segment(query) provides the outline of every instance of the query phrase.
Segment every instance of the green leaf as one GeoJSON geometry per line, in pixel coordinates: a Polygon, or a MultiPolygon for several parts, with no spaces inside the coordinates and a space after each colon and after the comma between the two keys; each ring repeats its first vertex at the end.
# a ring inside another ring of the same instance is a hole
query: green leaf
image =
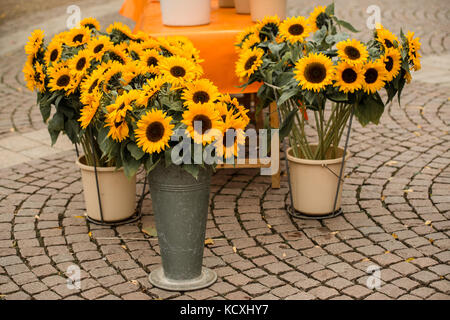
{"type": "Polygon", "coordinates": [[[331,3],[331,4],[326,7],[325,13],[329,16],[333,16],[334,14],[334,2],[331,3]]]}
{"type": "Polygon", "coordinates": [[[64,129],[67,136],[68,136],[72,143],[77,143],[78,141],[79,125],[77,121],[72,119],[70,119],[66,121],[64,125],[64,129]]]}
{"type": "Polygon", "coordinates": [[[123,158],[123,166],[125,174],[125,175],[129,178],[133,177],[137,172],[139,168],[141,163],[139,161],[135,159],[131,156],[126,156],[124,157],[123,158]]]}
{"type": "Polygon", "coordinates": [[[139,160],[145,155],[145,152],[134,143],[132,142],[127,144],[127,148],[130,153],[134,159],[139,160]]]}
{"type": "Polygon", "coordinates": [[[199,170],[199,165],[195,164],[183,164],[182,166],[182,170],[183,169],[189,173],[196,179],[198,178],[199,170]]]}
{"type": "Polygon", "coordinates": [[[47,121],[50,116],[51,112],[51,107],[50,103],[42,102],[39,105],[41,114],[43,119],[44,124],[47,121]]]}
{"type": "Polygon", "coordinates": [[[280,141],[286,137],[287,136],[288,136],[292,129],[292,127],[295,121],[295,116],[298,111],[298,108],[293,108],[295,109],[291,110],[283,121],[280,128],[279,133],[280,141]]]}
{"type": "Polygon", "coordinates": [[[290,90],[283,92],[279,98],[277,102],[278,105],[282,105],[283,104],[288,100],[297,94],[299,92],[295,89],[290,89],[290,90]]]}
{"type": "Polygon", "coordinates": [[[378,94],[374,95],[365,95],[357,105],[355,109],[355,115],[362,126],[366,126],[367,124],[371,122],[378,125],[380,118],[384,111],[384,105],[381,99],[378,94]]]}
{"type": "Polygon", "coordinates": [[[144,163],[144,167],[147,173],[151,172],[158,164],[160,162],[161,158],[157,158],[159,159],[155,162],[154,163],[151,154],[146,161],[144,163]]]}
{"type": "Polygon", "coordinates": [[[48,130],[50,134],[53,146],[55,142],[56,144],[56,141],[60,132],[60,131],[64,130],[64,117],[62,113],[56,112],[48,124],[48,130]]]}
{"type": "Polygon", "coordinates": [[[337,24],[338,24],[343,27],[350,31],[351,31],[355,33],[361,32],[360,31],[354,28],[350,23],[343,20],[340,20],[336,18],[335,21],[336,19],[337,24]]]}

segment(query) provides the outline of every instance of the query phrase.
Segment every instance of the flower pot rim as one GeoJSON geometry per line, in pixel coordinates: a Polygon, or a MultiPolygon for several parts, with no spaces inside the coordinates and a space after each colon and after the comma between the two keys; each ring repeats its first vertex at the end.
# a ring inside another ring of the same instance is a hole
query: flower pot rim
{"type": "MultiPolygon", "coordinates": [[[[337,164],[342,162],[342,157],[334,158],[336,159],[316,160],[306,159],[294,157],[294,156],[289,153],[292,149],[292,147],[289,147],[286,152],[287,158],[290,161],[296,163],[308,165],[326,165],[337,164]]],[[[347,151],[345,158],[345,162],[346,161],[352,156],[351,153],[347,151]]],[[[340,147],[336,147],[340,150],[343,151],[344,149],[340,147]]],[[[316,145],[311,145],[314,146],[318,146],[316,145]]]]}
{"type": "MultiPolygon", "coordinates": [[[[95,170],[94,166],[90,166],[85,164],[80,161],[85,158],[85,155],[81,155],[76,161],[77,166],[81,169],[84,170],[94,172],[95,170]]],[[[99,172],[111,172],[116,171],[118,172],[123,171],[123,167],[116,169],[115,165],[114,167],[98,167],[95,169],[99,172]]]]}

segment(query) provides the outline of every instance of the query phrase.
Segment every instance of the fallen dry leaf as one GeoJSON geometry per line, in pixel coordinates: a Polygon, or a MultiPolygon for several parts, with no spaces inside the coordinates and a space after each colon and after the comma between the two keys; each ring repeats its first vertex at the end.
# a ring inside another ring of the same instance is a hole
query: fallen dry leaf
{"type": "Polygon", "coordinates": [[[430,238],[428,239],[431,244],[435,243],[434,242],[434,239],[430,238]]]}
{"type": "Polygon", "coordinates": [[[269,224],[267,224],[267,227],[270,229],[273,227],[269,224]]]}
{"type": "Polygon", "coordinates": [[[407,189],[402,191],[406,192],[404,193],[408,193],[413,192],[413,189],[407,189]]]}
{"type": "Polygon", "coordinates": [[[381,201],[383,201],[385,200],[385,196],[381,196],[380,200],[381,198],[381,201]]]}
{"type": "Polygon", "coordinates": [[[360,261],[364,262],[371,261],[368,259],[370,258],[365,258],[360,261]]]}
{"type": "Polygon", "coordinates": [[[92,237],[92,232],[89,232],[88,235],[90,237],[92,237]]]}
{"type": "Polygon", "coordinates": [[[157,232],[155,227],[149,226],[148,227],[142,228],[142,232],[143,232],[149,236],[151,237],[155,237],[157,236],[157,232]]]}
{"type": "Polygon", "coordinates": [[[131,280],[130,282],[135,285],[138,286],[138,281],[136,280],[131,280]]]}
{"type": "Polygon", "coordinates": [[[35,215],[35,219],[40,220],[40,219],[39,215],[35,215]]]}
{"type": "Polygon", "coordinates": [[[385,254],[389,254],[390,252],[388,249],[386,252],[385,250],[385,254]]]}
{"type": "Polygon", "coordinates": [[[83,216],[74,216],[74,218],[84,219],[87,217],[83,216]]]}
{"type": "Polygon", "coordinates": [[[432,221],[428,220],[426,222],[425,220],[425,225],[431,225],[432,221]]]}
{"type": "Polygon", "coordinates": [[[409,262],[410,262],[416,259],[412,257],[410,258],[409,258],[404,261],[409,262]]]}
{"type": "Polygon", "coordinates": [[[121,247],[126,250],[127,250],[127,247],[124,245],[121,246],[121,247]]]}
{"type": "Polygon", "coordinates": [[[232,248],[234,253],[238,252],[237,251],[237,249],[234,245],[232,248]]]}
{"type": "Polygon", "coordinates": [[[390,160],[392,161],[388,161],[386,164],[386,166],[391,166],[398,163],[398,161],[390,160]]]}
{"type": "Polygon", "coordinates": [[[395,239],[398,239],[398,236],[394,233],[392,233],[392,237],[395,239]]]}
{"type": "Polygon", "coordinates": [[[213,245],[214,244],[214,240],[210,238],[209,238],[205,240],[205,245],[213,245]]]}

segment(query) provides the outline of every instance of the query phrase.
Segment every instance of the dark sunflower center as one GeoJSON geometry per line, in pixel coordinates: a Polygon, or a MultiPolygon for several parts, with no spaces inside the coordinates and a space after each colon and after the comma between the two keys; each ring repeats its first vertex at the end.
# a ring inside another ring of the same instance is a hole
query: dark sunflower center
{"type": "Polygon", "coordinates": [[[161,139],[164,135],[165,130],[163,124],[157,121],[156,121],[148,125],[148,126],[146,130],[146,136],[149,141],[154,142],[160,141],[161,139]]]}
{"type": "Polygon", "coordinates": [[[89,88],[89,93],[93,93],[91,92],[97,87],[98,83],[99,80],[97,79],[96,78],[89,88]]]}
{"type": "Polygon", "coordinates": [[[149,57],[147,60],[147,64],[149,67],[154,66],[156,66],[158,62],[158,60],[154,57],[149,57]]]}
{"type": "Polygon", "coordinates": [[[223,146],[227,147],[225,148],[231,147],[234,145],[236,137],[235,130],[231,128],[229,129],[227,129],[227,130],[223,136],[223,146]]]}
{"type": "Polygon", "coordinates": [[[78,34],[74,37],[73,38],[73,42],[82,42],[83,40],[84,35],[82,34],[78,34]]]}
{"type": "Polygon", "coordinates": [[[104,46],[103,44],[99,44],[94,48],[93,52],[95,53],[99,53],[104,47],[104,46]]]}
{"type": "Polygon", "coordinates": [[[86,63],[86,59],[87,58],[83,57],[79,59],[76,65],[76,69],[79,71],[83,69],[85,67],[86,63]]]}
{"type": "Polygon", "coordinates": [[[351,83],[355,82],[357,78],[357,74],[353,69],[349,68],[346,68],[342,73],[342,78],[345,83],[351,83]]]}
{"type": "Polygon", "coordinates": [[[246,63],[244,67],[246,69],[244,70],[249,70],[253,65],[257,59],[257,57],[255,56],[253,56],[249,58],[246,63]]]}
{"type": "Polygon", "coordinates": [[[388,58],[387,56],[387,61],[385,63],[385,68],[389,73],[393,68],[393,58],[389,56],[388,58]]]}
{"type": "Polygon", "coordinates": [[[50,60],[51,62],[55,61],[58,57],[59,52],[58,49],[53,49],[50,55],[50,60]]]}
{"type": "Polygon", "coordinates": [[[297,36],[303,34],[304,30],[304,27],[300,24],[294,24],[289,27],[288,32],[292,35],[297,36]]]}
{"type": "Polygon", "coordinates": [[[354,60],[359,59],[361,55],[358,49],[355,48],[351,46],[347,46],[344,51],[348,58],[352,60],[354,60]]]}
{"type": "Polygon", "coordinates": [[[364,73],[366,83],[371,84],[377,81],[378,77],[378,71],[376,69],[372,68],[370,68],[364,73]]]}
{"type": "Polygon", "coordinates": [[[316,62],[314,62],[306,66],[304,73],[304,75],[307,81],[313,83],[321,83],[326,77],[327,71],[324,65],[320,63],[316,62]]]}
{"type": "Polygon", "coordinates": [[[203,115],[197,115],[193,118],[193,122],[194,128],[198,134],[203,134],[208,130],[212,128],[212,122],[207,116],[203,115]],[[201,122],[201,128],[198,127],[198,123],[197,126],[195,123],[197,122],[201,122]]]}
{"type": "Polygon", "coordinates": [[[384,41],[386,47],[389,48],[393,47],[393,44],[390,40],[386,39],[384,41]]]}
{"type": "Polygon", "coordinates": [[[68,85],[70,81],[70,77],[67,75],[63,75],[59,77],[57,81],[57,85],[60,87],[64,87],[68,85]]]}
{"type": "Polygon", "coordinates": [[[179,66],[175,66],[170,69],[170,73],[175,77],[184,77],[186,75],[186,71],[183,67],[179,66]]]}
{"type": "Polygon", "coordinates": [[[193,97],[193,101],[196,103],[205,103],[209,101],[210,99],[210,97],[208,93],[204,91],[198,91],[194,93],[193,97]]]}

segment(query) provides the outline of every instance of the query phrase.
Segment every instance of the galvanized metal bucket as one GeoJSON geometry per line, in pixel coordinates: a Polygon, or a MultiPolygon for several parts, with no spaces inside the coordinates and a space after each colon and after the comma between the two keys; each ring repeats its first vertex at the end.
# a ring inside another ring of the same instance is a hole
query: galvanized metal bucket
{"type": "Polygon", "coordinates": [[[208,212],[211,174],[211,170],[201,168],[197,179],[184,170],[180,166],[172,165],[166,168],[162,165],[158,165],[148,176],[150,191],[162,261],[162,266],[150,273],[149,280],[154,286],[168,290],[179,291],[195,290],[209,286],[216,281],[217,275],[212,270],[202,267],[207,216],[208,212]]]}

